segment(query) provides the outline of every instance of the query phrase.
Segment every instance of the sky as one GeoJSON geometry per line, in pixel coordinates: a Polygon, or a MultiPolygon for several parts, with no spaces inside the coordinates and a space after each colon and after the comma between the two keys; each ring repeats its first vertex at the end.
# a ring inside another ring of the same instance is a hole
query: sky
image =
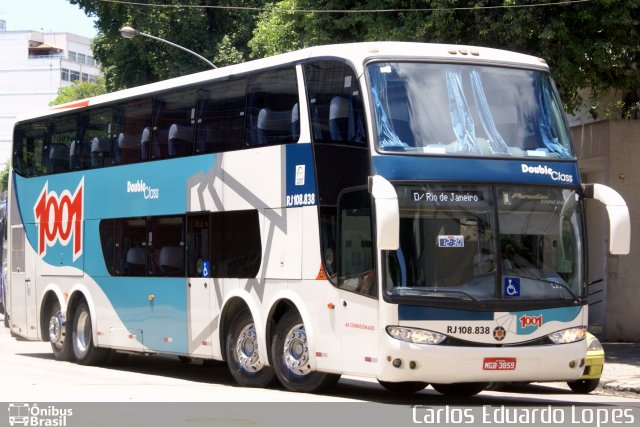
{"type": "Polygon", "coordinates": [[[67,32],[91,38],[97,36],[97,31],[94,27],[94,20],[86,15],[77,5],[72,5],[66,0],[0,0],[0,20],[6,21],[6,31],[16,31],[29,30],[47,32],[67,32]]]}

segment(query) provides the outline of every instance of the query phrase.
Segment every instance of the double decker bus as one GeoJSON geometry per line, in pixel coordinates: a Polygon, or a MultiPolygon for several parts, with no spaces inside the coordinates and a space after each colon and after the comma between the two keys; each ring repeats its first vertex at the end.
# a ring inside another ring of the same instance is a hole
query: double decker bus
{"type": "Polygon", "coordinates": [[[610,218],[610,252],[628,253],[630,224],[626,204],[616,191],[599,184],[582,184],[565,117],[546,63],[539,58],[487,48],[428,44],[377,42],[316,47],[164,81],[67,104],[41,115],[21,119],[15,124],[8,215],[9,251],[8,321],[12,332],[27,339],[50,341],[56,359],[98,365],[116,351],[225,360],[235,381],[242,386],[265,387],[278,380],[289,391],[316,392],[330,387],[344,374],[373,378],[392,391],[418,391],[430,384],[442,394],[469,395],[480,392],[488,382],[574,380],[583,374],[588,314],[583,199],[594,198],[605,204],[610,218]]]}

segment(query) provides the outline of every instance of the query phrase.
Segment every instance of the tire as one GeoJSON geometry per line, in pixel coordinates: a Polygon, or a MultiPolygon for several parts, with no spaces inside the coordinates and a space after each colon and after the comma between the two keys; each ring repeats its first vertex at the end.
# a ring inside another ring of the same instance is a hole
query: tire
{"type": "Polygon", "coordinates": [[[489,386],[489,383],[483,383],[475,382],[473,383],[465,383],[443,384],[431,384],[432,387],[438,392],[446,396],[459,397],[465,397],[472,396],[479,393],[484,390],[489,386]]]}
{"type": "Polygon", "coordinates": [[[387,390],[390,392],[400,394],[412,394],[420,391],[427,387],[429,383],[416,381],[394,382],[390,382],[378,380],[379,384],[383,386],[387,390]]]}
{"type": "Polygon", "coordinates": [[[589,379],[579,380],[567,382],[568,386],[576,393],[583,394],[587,394],[593,391],[598,387],[600,379],[596,378],[597,379],[589,379]]]}
{"type": "Polygon", "coordinates": [[[254,322],[249,310],[242,310],[233,320],[227,332],[226,339],[226,359],[230,372],[234,379],[240,386],[247,387],[267,387],[273,383],[275,378],[273,369],[265,364],[259,357],[258,339],[256,334],[254,322]]]}
{"type": "Polygon", "coordinates": [[[73,352],[77,363],[83,365],[96,365],[105,361],[109,354],[109,350],[96,347],[93,342],[93,335],[90,312],[86,302],[82,301],[77,306],[74,311],[71,331],[73,352]]]}
{"type": "Polygon", "coordinates": [[[339,379],[341,375],[312,371],[308,364],[309,358],[309,352],[305,328],[298,311],[290,310],[284,314],[276,326],[272,342],[271,356],[276,375],[283,386],[289,391],[314,393],[327,390],[335,385],[339,379]]]}
{"type": "Polygon", "coordinates": [[[74,360],[74,355],[71,340],[66,338],[70,337],[68,322],[64,321],[58,300],[54,301],[49,310],[49,319],[48,334],[54,358],[59,361],[70,361],[74,360]]]}

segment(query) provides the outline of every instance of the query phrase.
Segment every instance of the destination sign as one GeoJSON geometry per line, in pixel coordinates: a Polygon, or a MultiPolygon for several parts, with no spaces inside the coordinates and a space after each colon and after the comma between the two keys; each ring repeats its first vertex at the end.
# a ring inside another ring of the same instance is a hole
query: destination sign
{"type": "Polygon", "coordinates": [[[411,201],[415,203],[440,205],[445,204],[466,204],[483,203],[484,201],[483,195],[481,192],[459,191],[422,190],[411,190],[410,197],[411,201]]]}

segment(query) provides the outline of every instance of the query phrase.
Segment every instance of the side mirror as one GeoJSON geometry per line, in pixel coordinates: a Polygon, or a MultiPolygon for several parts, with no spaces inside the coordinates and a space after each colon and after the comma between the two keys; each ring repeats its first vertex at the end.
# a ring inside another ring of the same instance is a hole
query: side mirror
{"type": "Polygon", "coordinates": [[[392,184],[381,176],[377,175],[369,177],[369,191],[374,200],[375,206],[375,225],[377,240],[377,247],[381,250],[397,250],[399,247],[399,207],[397,194],[392,184]]]}
{"type": "Polygon", "coordinates": [[[622,196],[613,189],[607,186],[600,184],[583,184],[583,189],[585,198],[592,198],[597,200],[604,204],[607,210],[610,225],[609,248],[610,253],[616,255],[625,255],[630,253],[630,218],[628,208],[622,196]]]}

